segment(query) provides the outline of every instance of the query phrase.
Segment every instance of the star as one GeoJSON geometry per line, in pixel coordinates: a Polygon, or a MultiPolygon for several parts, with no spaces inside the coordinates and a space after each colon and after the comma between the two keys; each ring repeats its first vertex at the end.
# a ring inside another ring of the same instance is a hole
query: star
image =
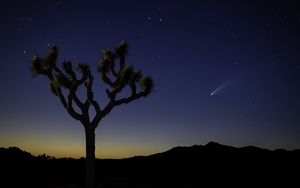
{"type": "Polygon", "coordinates": [[[165,21],[165,19],[163,18],[159,18],[159,22],[162,23],[166,22],[165,21]]]}

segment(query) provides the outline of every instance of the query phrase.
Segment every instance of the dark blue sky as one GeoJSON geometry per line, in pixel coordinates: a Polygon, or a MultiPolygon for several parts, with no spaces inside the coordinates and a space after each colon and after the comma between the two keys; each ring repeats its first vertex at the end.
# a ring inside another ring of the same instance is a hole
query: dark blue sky
{"type": "MultiPolygon", "coordinates": [[[[68,60],[90,64],[95,74],[97,65],[100,59],[100,53],[102,48],[113,48],[122,40],[126,40],[130,46],[130,54],[127,59],[127,64],[133,64],[147,74],[152,76],[155,82],[155,92],[146,98],[117,108],[102,121],[96,132],[96,157],[121,157],[154,153],[179,145],[205,144],[211,140],[235,146],[253,145],[273,149],[278,147],[289,149],[300,148],[300,35],[300,3],[292,0],[272,1],[261,0],[253,1],[85,1],[58,0],[54,1],[27,1],[5,0],[1,2],[0,32],[1,49],[0,136],[0,146],[17,146],[36,154],[46,153],[57,156],[71,156],[78,157],[84,155],[84,132],[82,126],[68,115],[56,98],[48,89],[48,79],[41,77],[31,78],[30,61],[33,54],[45,55],[48,51],[48,45],[57,44],[59,48],[59,61],[68,60]]],[[[104,92],[105,86],[98,78],[94,87],[97,98],[103,106],[107,99],[104,92]]]]}

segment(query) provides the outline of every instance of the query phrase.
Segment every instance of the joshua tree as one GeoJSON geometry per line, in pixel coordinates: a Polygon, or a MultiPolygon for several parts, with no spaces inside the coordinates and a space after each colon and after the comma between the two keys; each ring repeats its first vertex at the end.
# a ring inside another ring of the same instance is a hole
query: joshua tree
{"type": "Polygon", "coordinates": [[[106,94],[109,100],[106,106],[102,107],[96,100],[92,89],[94,77],[91,72],[89,65],[82,63],[77,63],[76,66],[79,71],[76,73],[73,67],[73,63],[69,61],[64,61],[61,69],[57,64],[58,49],[55,45],[50,48],[50,53],[44,58],[34,55],[31,66],[33,76],[38,75],[45,75],[50,81],[49,87],[52,92],[60,101],[71,117],[81,122],[85,130],[86,146],[86,184],[87,188],[95,188],[95,130],[102,119],[104,117],[111,112],[113,108],[120,105],[129,103],[139,98],[148,96],[151,92],[153,88],[153,81],[149,76],[145,76],[139,71],[135,70],[132,65],[126,66],[125,63],[125,58],[128,54],[128,44],[125,42],[121,42],[114,51],[107,49],[102,50],[101,60],[97,70],[100,74],[102,81],[107,85],[106,94]],[[125,87],[129,87],[131,92],[129,96],[123,98],[117,97],[125,87]],[[85,100],[83,101],[76,93],[80,87],[84,87],[85,93],[85,100]],[[93,108],[96,113],[92,118],[89,112],[90,108],[93,108]],[[72,107],[76,104],[77,108],[72,107]]]}

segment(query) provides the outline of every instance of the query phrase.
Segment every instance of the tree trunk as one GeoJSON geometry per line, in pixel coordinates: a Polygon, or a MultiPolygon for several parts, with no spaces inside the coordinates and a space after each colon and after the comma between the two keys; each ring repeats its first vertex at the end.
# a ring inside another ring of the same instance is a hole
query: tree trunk
{"type": "Polygon", "coordinates": [[[94,132],[95,130],[89,126],[85,126],[86,145],[86,188],[95,188],[95,132],[94,132]]]}

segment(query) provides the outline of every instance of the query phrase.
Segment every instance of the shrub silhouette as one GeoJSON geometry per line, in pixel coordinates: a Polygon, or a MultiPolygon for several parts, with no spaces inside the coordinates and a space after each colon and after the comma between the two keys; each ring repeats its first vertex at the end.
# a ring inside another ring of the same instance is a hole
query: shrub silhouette
{"type": "Polygon", "coordinates": [[[31,69],[33,76],[39,75],[43,75],[49,78],[50,82],[49,87],[52,92],[60,101],[71,117],[81,122],[85,130],[86,146],[86,184],[87,188],[95,188],[95,130],[103,117],[110,113],[113,108],[120,105],[129,103],[139,98],[148,96],[153,91],[153,82],[150,76],[145,76],[139,71],[135,70],[132,65],[126,66],[125,62],[125,58],[128,54],[128,44],[123,41],[116,47],[114,51],[107,49],[102,50],[101,60],[97,69],[101,76],[102,81],[108,86],[106,93],[109,101],[103,109],[95,99],[92,87],[94,79],[88,64],[81,63],[77,63],[76,66],[80,73],[79,77],[74,71],[74,63],[65,60],[62,64],[62,69],[57,66],[58,47],[53,45],[50,49],[50,53],[44,58],[34,55],[31,65],[31,69]],[[80,99],[76,93],[81,86],[85,88],[86,97],[85,101],[80,100],[80,99]],[[118,98],[118,96],[126,86],[130,88],[131,93],[128,97],[118,98]],[[92,118],[89,112],[89,108],[94,108],[96,113],[92,118]],[[77,108],[73,108],[73,104],[77,106],[77,108]],[[79,109],[79,112],[75,109],[79,109]]]}

